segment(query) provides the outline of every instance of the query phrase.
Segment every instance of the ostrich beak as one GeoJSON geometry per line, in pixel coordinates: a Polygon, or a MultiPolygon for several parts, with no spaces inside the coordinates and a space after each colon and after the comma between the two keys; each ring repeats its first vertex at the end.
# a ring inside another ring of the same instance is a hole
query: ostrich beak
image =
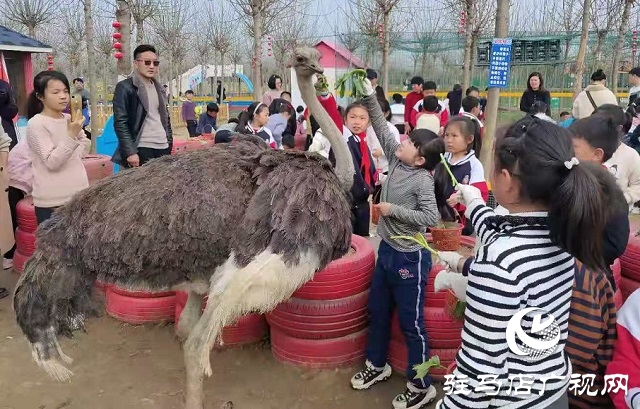
{"type": "Polygon", "coordinates": [[[323,68],[319,63],[314,63],[312,62],[304,65],[308,66],[306,67],[313,71],[317,74],[322,74],[324,73],[324,69],[323,68]]]}

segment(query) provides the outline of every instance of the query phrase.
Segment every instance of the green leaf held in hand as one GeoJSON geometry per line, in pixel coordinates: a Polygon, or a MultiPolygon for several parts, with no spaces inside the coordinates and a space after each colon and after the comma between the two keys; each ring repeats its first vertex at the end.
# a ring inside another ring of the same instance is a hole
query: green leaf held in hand
{"type": "Polygon", "coordinates": [[[414,236],[393,236],[390,238],[395,240],[399,239],[402,239],[412,241],[418,244],[429,251],[430,252],[436,255],[438,254],[437,251],[431,248],[426,240],[426,238],[420,233],[418,233],[414,236]]]}
{"type": "Polygon", "coordinates": [[[424,379],[432,368],[446,369],[446,367],[442,366],[440,362],[439,356],[435,355],[428,360],[420,364],[414,365],[413,368],[416,372],[414,379],[424,379]]]}
{"type": "Polygon", "coordinates": [[[454,188],[458,183],[458,182],[452,172],[443,154],[442,153],[440,154],[441,160],[447,172],[451,178],[454,188]]]}
{"type": "Polygon", "coordinates": [[[350,97],[358,99],[365,96],[364,87],[364,81],[366,78],[366,71],[362,69],[354,69],[354,70],[347,72],[337,79],[335,89],[339,92],[341,97],[344,97],[344,92],[347,82],[351,82],[350,97]]]}

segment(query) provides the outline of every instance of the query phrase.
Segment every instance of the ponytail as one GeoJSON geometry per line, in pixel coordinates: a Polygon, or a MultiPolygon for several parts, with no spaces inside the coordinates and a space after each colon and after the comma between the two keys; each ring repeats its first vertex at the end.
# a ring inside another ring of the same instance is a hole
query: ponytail
{"type": "Polygon", "coordinates": [[[30,119],[36,115],[42,112],[44,108],[42,101],[37,97],[35,89],[28,96],[26,109],[27,111],[27,119],[30,119]]]}
{"type": "Polygon", "coordinates": [[[452,181],[443,164],[440,162],[435,168],[433,176],[434,178],[434,190],[438,211],[443,222],[453,222],[457,219],[453,208],[448,205],[445,201],[450,197],[446,194],[453,191],[452,181]]]}
{"type": "Polygon", "coordinates": [[[615,189],[609,185],[615,182],[604,174],[606,170],[599,165],[577,161],[575,157],[569,132],[553,123],[528,116],[509,127],[503,135],[498,135],[495,147],[495,170],[506,170],[520,180],[520,198],[531,203],[538,203],[548,209],[548,221],[551,241],[595,271],[600,271],[609,269],[603,255],[603,237],[608,215],[606,193],[607,189],[615,189]]]}

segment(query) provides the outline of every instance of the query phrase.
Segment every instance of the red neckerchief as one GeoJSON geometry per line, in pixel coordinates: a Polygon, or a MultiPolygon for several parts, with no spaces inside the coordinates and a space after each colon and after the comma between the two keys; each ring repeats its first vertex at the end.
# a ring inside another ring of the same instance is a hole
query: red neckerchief
{"type": "Polygon", "coordinates": [[[371,163],[369,150],[365,139],[366,137],[366,132],[361,132],[363,133],[358,134],[359,140],[359,145],[361,154],[362,162],[361,169],[363,173],[364,179],[368,187],[373,187],[373,182],[371,174],[371,163]]]}

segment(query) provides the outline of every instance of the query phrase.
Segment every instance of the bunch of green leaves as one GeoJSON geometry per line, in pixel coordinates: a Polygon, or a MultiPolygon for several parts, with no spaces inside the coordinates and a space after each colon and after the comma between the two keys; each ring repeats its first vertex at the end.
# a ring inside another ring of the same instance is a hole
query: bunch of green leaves
{"type": "Polygon", "coordinates": [[[431,368],[442,369],[448,369],[440,364],[440,360],[438,355],[434,355],[428,360],[420,364],[414,365],[413,368],[416,372],[414,379],[424,379],[428,374],[431,368]]]}
{"type": "Polygon", "coordinates": [[[390,238],[395,240],[399,239],[402,239],[412,241],[418,244],[433,254],[436,255],[438,254],[436,250],[432,249],[429,245],[426,239],[422,234],[423,233],[417,233],[413,236],[393,236],[390,238]]]}
{"type": "Polygon", "coordinates": [[[453,313],[453,317],[459,320],[463,320],[464,318],[467,303],[463,301],[459,300],[457,300],[453,313]]]}
{"type": "Polygon", "coordinates": [[[328,90],[329,86],[326,76],[322,75],[317,75],[317,80],[314,86],[317,91],[321,92],[325,90],[328,90]]]}
{"type": "Polygon", "coordinates": [[[452,181],[452,183],[454,187],[459,183],[456,179],[451,170],[443,154],[441,153],[440,155],[442,164],[444,165],[445,169],[449,175],[452,181]]]}
{"type": "Polygon", "coordinates": [[[345,96],[347,85],[350,85],[351,88],[349,96],[356,99],[359,99],[365,96],[364,80],[366,79],[366,71],[363,69],[355,69],[344,74],[336,81],[335,88],[341,98],[345,96]]]}

